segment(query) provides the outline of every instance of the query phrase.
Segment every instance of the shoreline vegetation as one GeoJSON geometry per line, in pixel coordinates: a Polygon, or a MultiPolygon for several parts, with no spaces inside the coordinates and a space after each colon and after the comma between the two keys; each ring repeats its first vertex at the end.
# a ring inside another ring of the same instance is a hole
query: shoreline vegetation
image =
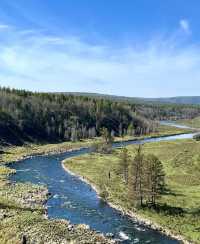
{"type": "MultiPolygon", "coordinates": [[[[112,202],[105,200],[108,205],[113,208],[119,211],[122,215],[127,216],[138,222],[139,224],[156,231],[161,232],[161,233],[179,241],[185,244],[191,244],[193,243],[187,240],[182,236],[174,233],[168,229],[148,219],[141,215],[136,212],[130,211],[112,202]]],[[[67,161],[71,159],[67,159],[62,161],[62,166],[65,171],[72,175],[77,177],[82,181],[91,186],[93,190],[97,193],[98,197],[101,198],[100,195],[100,191],[94,183],[93,183],[88,179],[76,173],[75,173],[67,167],[67,161]]]]}
{"type": "Polygon", "coordinates": [[[159,124],[155,121],[166,120],[173,120],[189,118],[194,118],[200,114],[200,106],[173,104],[164,104],[140,103],[128,100],[123,100],[109,99],[105,97],[93,97],[82,94],[54,93],[43,93],[26,91],[0,87],[0,145],[22,145],[25,143],[36,143],[38,142],[49,143],[65,141],[77,141],[84,139],[99,137],[103,128],[107,128],[112,135],[112,137],[117,136],[136,135],[138,136],[156,132],[159,124]]]}
{"type": "MultiPolygon", "coordinates": [[[[81,148],[91,147],[94,143],[97,143],[101,141],[101,137],[96,137],[98,138],[89,139],[85,139],[80,141],[74,142],[68,142],[70,141],[65,142],[46,144],[26,144],[22,146],[5,146],[1,147],[0,156],[0,160],[1,164],[9,163],[19,161],[28,157],[43,155],[62,153],[67,151],[74,150],[78,150],[81,148]]],[[[195,132],[193,131],[195,130],[178,128],[170,126],[160,125],[157,132],[151,133],[149,135],[137,136],[131,136],[115,137],[114,142],[131,141],[135,141],[143,139],[150,138],[164,137],[190,133],[195,132]]]]}
{"type": "Polygon", "coordinates": [[[27,243],[54,243],[58,244],[63,243],[63,244],[72,243],[100,243],[105,244],[109,243],[111,244],[116,242],[92,230],[86,224],[79,224],[75,225],[66,220],[59,219],[49,220],[47,216],[45,207],[44,205],[49,196],[48,190],[44,187],[35,185],[18,183],[18,184],[7,185],[1,186],[0,202],[1,206],[0,215],[0,240],[2,244],[6,243],[10,244],[17,243],[24,243],[23,240],[27,243]]]}
{"type": "MultiPolygon", "coordinates": [[[[101,243],[116,243],[108,238],[107,238],[100,234],[97,234],[95,231],[89,230],[88,226],[82,225],[78,226],[70,224],[67,220],[47,220],[46,211],[44,207],[44,204],[49,196],[49,194],[46,188],[38,188],[38,186],[30,184],[18,184],[10,183],[7,179],[10,173],[16,173],[9,168],[9,162],[15,162],[30,157],[38,155],[44,155],[60,153],[68,151],[77,150],[81,148],[90,147],[94,142],[98,142],[100,140],[98,139],[89,139],[78,142],[66,142],[55,144],[38,145],[30,144],[23,146],[2,147],[0,156],[1,160],[0,173],[0,213],[1,225],[0,237],[1,243],[15,243],[19,241],[23,238],[36,238],[36,240],[41,240],[39,239],[47,241],[44,243],[49,243],[53,240],[56,244],[66,240],[73,240],[73,243],[80,243],[80,238],[84,237],[82,243],[93,243],[97,240],[101,243]],[[58,233],[62,232],[61,239],[57,239],[58,233]],[[47,236],[48,231],[53,231],[52,236],[47,236]],[[9,198],[13,200],[11,206],[10,202],[9,198]],[[16,231],[16,236],[13,235],[16,231]]],[[[116,141],[135,140],[144,138],[165,136],[178,134],[189,133],[192,131],[174,128],[168,128],[165,126],[161,126],[160,131],[149,136],[137,137],[131,137],[117,138],[116,141]]]]}
{"type": "MultiPolygon", "coordinates": [[[[178,140],[171,142],[155,142],[146,144],[144,147],[145,153],[153,152],[160,157],[163,163],[167,179],[167,185],[170,189],[170,193],[162,197],[159,201],[160,207],[159,211],[147,208],[135,210],[131,204],[127,204],[127,192],[121,180],[115,173],[118,163],[119,149],[115,150],[113,154],[108,155],[97,153],[93,153],[70,159],[63,161],[63,167],[68,171],[78,176],[83,180],[92,185],[95,191],[101,195],[101,182],[98,176],[98,172],[101,172],[101,178],[104,173],[105,180],[109,171],[111,175],[111,179],[107,187],[108,196],[105,200],[113,207],[132,217],[137,219],[151,228],[158,230],[185,243],[199,243],[200,241],[199,226],[200,224],[198,216],[200,196],[199,189],[200,172],[198,171],[199,147],[199,142],[192,140],[178,140]],[[161,207],[166,208],[165,210],[161,207]]],[[[131,145],[127,147],[130,154],[137,146],[135,145],[131,145]]]]}
{"type": "Polygon", "coordinates": [[[177,123],[180,124],[192,127],[192,128],[200,130],[200,116],[198,117],[193,118],[195,119],[186,120],[188,119],[182,120],[178,120],[177,123]]]}
{"type": "Polygon", "coordinates": [[[90,229],[86,224],[71,224],[68,220],[60,219],[49,220],[45,204],[50,196],[50,194],[45,186],[40,186],[28,183],[12,183],[7,180],[8,176],[16,172],[8,167],[4,166],[0,166],[0,241],[2,244],[27,243],[53,243],[58,244],[62,243],[65,244],[72,243],[76,244],[83,243],[83,244],[90,243],[113,244],[118,242],[95,231],[90,229]]]}

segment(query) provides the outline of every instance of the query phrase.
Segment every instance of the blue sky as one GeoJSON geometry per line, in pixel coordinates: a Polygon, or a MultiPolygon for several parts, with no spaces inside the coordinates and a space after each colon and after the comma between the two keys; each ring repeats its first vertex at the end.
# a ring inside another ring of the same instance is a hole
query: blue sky
{"type": "Polygon", "coordinates": [[[154,97],[190,95],[199,95],[200,85],[200,45],[199,16],[200,4],[199,0],[186,1],[182,0],[117,0],[30,0],[1,0],[0,5],[0,85],[39,91],[69,91],[94,92],[129,96],[154,97]]]}

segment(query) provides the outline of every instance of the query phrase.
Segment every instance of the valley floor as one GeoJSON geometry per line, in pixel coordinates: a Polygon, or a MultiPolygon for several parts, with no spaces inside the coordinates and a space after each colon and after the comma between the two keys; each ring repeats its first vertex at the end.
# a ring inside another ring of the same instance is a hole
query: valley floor
{"type": "Polygon", "coordinates": [[[177,123],[189,126],[193,128],[195,128],[200,129],[200,117],[197,117],[193,119],[189,119],[181,120],[177,121],[177,123]]]}
{"type": "MultiPolygon", "coordinates": [[[[188,240],[194,243],[200,243],[200,160],[200,142],[197,142],[191,139],[192,140],[180,140],[168,142],[158,142],[145,144],[143,147],[145,153],[153,153],[163,162],[169,193],[162,196],[157,205],[157,209],[141,208],[136,210],[128,199],[128,191],[126,186],[123,181],[121,176],[117,173],[119,165],[119,156],[120,150],[118,149],[111,154],[106,155],[104,154],[94,153],[67,160],[64,163],[65,167],[74,173],[83,177],[88,180],[91,184],[95,185],[100,192],[103,178],[106,183],[106,189],[108,192],[108,196],[107,200],[113,204],[121,207],[125,211],[129,210],[136,213],[145,218],[161,226],[176,235],[182,235],[188,240]],[[110,171],[111,178],[108,177],[110,171]]],[[[135,144],[127,147],[130,154],[134,154],[137,147],[135,144]]]]}
{"type": "MultiPolygon", "coordinates": [[[[30,243],[70,243],[112,243],[112,241],[88,229],[83,225],[71,225],[69,222],[61,220],[50,220],[46,219],[44,204],[49,196],[48,191],[45,187],[29,184],[14,184],[9,182],[8,179],[9,174],[14,173],[10,168],[4,166],[4,163],[21,160],[23,158],[40,154],[49,154],[58,153],[70,150],[75,150],[82,147],[88,147],[100,139],[94,139],[74,143],[70,142],[59,143],[57,144],[35,145],[26,145],[22,147],[11,146],[1,149],[0,160],[1,160],[0,173],[0,243],[21,243],[23,236],[30,243]]],[[[88,173],[86,165],[90,164],[91,154],[88,158],[88,162],[84,161],[87,157],[80,158],[80,164],[84,169],[82,173],[92,181],[95,174],[97,174],[96,170],[100,168],[102,170],[103,165],[99,159],[99,155],[93,155],[97,160],[95,168],[91,167],[93,172],[88,173]]],[[[190,131],[173,128],[161,127],[160,127],[158,132],[149,136],[154,136],[178,134],[190,131]]],[[[123,198],[121,201],[120,190],[119,193],[119,197],[116,196],[116,191],[111,189],[110,190],[111,197],[115,202],[117,198],[123,206],[123,198]]],[[[75,172],[80,173],[79,171],[78,164],[73,163],[68,165],[75,172]]],[[[138,139],[131,137],[124,137],[116,140],[138,139]]],[[[120,182],[116,181],[116,188],[120,183],[121,191],[123,187],[120,182]]],[[[105,161],[104,156],[100,156],[104,163],[105,161]]],[[[114,163],[109,166],[113,167],[115,163],[114,163]]],[[[98,185],[98,181],[93,183],[98,185]]],[[[155,214],[153,214],[153,218],[155,218],[155,214]]],[[[144,214],[151,213],[147,211],[148,212],[144,214]]]]}
{"type": "MultiPolygon", "coordinates": [[[[24,144],[24,146],[14,146],[2,147],[1,151],[0,152],[0,163],[7,163],[20,160],[27,157],[38,155],[48,154],[52,154],[64,152],[66,151],[78,149],[84,147],[89,147],[93,145],[95,143],[100,141],[102,139],[98,138],[93,138],[95,139],[86,139],[76,142],[64,142],[52,144],[24,144]]],[[[186,133],[191,133],[192,130],[188,129],[183,129],[170,126],[168,126],[160,125],[157,130],[157,132],[152,133],[148,135],[140,136],[129,136],[119,137],[115,137],[116,142],[120,141],[135,140],[152,137],[156,137],[172,135],[176,135],[186,133]]]]}
{"type": "Polygon", "coordinates": [[[4,166],[0,166],[0,243],[3,244],[36,243],[54,244],[66,243],[77,244],[82,243],[86,244],[91,243],[107,244],[115,243],[115,241],[109,239],[100,234],[99,234],[94,231],[89,229],[89,227],[83,224],[74,225],[65,220],[57,220],[59,219],[51,220],[47,219],[45,204],[49,196],[47,188],[43,186],[34,185],[29,183],[24,184],[22,183],[10,183],[6,178],[11,174],[16,172],[4,166]]]}

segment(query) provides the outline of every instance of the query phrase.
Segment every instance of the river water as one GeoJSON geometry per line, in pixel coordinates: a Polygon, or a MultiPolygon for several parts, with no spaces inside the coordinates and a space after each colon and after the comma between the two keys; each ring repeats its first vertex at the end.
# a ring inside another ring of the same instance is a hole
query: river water
{"type": "MultiPolygon", "coordinates": [[[[159,243],[166,244],[175,244],[179,242],[158,232],[145,227],[139,224],[135,221],[126,216],[122,216],[119,211],[112,208],[107,204],[101,201],[94,190],[87,184],[76,177],[71,175],[63,170],[61,163],[63,159],[81,155],[89,152],[91,149],[82,149],[75,152],[68,152],[57,155],[43,156],[36,156],[32,158],[26,159],[16,163],[10,164],[9,166],[17,170],[16,174],[11,176],[11,180],[15,182],[28,182],[46,185],[52,196],[47,202],[48,214],[49,218],[55,218],[66,219],[75,224],[83,223],[89,225],[91,228],[103,233],[113,233],[115,238],[119,238],[123,240],[123,243],[150,243],[155,244],[159,243]]],[[[182,134],[182,135],[153,138],[135,141],[131,141],[119,143],[115,143],[113,147],[118,147],[123,145],[136,144],[141,144],[150,142],[163,141],[192,138],[194,134],[182,134]]]]}

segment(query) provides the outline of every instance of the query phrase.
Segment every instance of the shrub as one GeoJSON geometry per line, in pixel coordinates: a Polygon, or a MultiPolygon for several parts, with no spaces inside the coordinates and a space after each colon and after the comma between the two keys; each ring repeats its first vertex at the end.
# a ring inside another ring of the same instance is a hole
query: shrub
{"type": "Polygon", "coordinates": [[[194,139],[197,141],[200,141],[200,133],[196,134],[195,134],[193,138],[194,139]]]}

